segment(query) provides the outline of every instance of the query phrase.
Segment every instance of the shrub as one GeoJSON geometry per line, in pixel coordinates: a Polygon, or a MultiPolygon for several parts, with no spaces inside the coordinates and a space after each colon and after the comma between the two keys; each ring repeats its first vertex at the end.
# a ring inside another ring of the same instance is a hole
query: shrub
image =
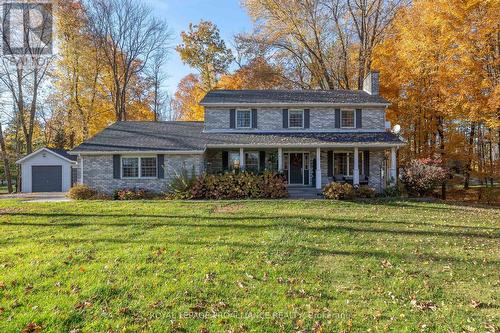
{"type": "Polygon", "coordinates": [[[114,198],[116,200],[140,200],[151,199],[155,197],[154,193],[148,190],[139,188],[124,188],[115,191],[114,198]]]}
{"type": "Polygon", "coordinates": [[[442,163],[438,160],[426,159],[419,159],[415,160],[412,160],[403,170],[401,174],[401,181],[405,186],[409,194],[422,196],[431,192],[437,186],[445,181],[448,177],[448,173],[446,169],[439,165],[442,163]]]}
{"type": "Polygon", "coordinates": [[[196,199],[230,199],[261,198],[282,198],[288,195],[286,188],[286,182],[284,178],[276,173],[266,172],[261,175],[256,175],[252,173],[244,172],[238,173],[228,173],[215,175],[211,174],[205,174],[199,177],[193,185],[191,191],[191,198],[196,199]]]}
{"type": "Polygon", "coordinates": [[[91,199],[99,193],[95,190],[86,185],[76,185],[70,189],[67,195],[70,198],[74,200],[89,200],[91,199]]]}
{"type": "Polygon", "coordinates": [[[184,168],[179,171],[181,172],[176,172],[171,181],[167,187],[167,199],[192,199],[192,189],[197,180],[195,172],[194,166],[190,173],[184,168]]]}
{"type": "Polygon", "coordinates": [[[355,190],[353,186],[347,183],[341,183],[333,182],[327,185],[326,185],[323,191],[324,196],[326,199],[341,200],[351,199],[355,197],[355,190]]]}
{"type": "Polygon", "coordinates": [[[357,197],[362,198],[374,198],[376,195],[376,190],[373,188],[366,185],[363,185],[355,189],[356,195],[357,197]]]}
{"type": "Polygon", "coordinates": [[[273,198],[271,199],[279,198],[283,198],[288,197],[287,183],[285,177],[281,174],[275,172],[267,171],[262,175],[263,181],[262,196],[265,198],[273,198]]]}
{"type": "Polygon", "coordinates": [[[401,192],[398,186],[392,185],[385,188],[382,194],[383,197],[399,197],[401,196],[401,192]]]}

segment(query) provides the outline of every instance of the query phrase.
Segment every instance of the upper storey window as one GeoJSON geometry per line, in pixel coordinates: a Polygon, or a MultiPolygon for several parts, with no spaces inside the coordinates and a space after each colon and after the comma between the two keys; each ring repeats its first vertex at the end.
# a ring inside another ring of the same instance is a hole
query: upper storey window
{"type": "Polygon", "coordinates": [[[355,126],[355,111],[353,110],[342,110],[341,113],[341,127],[344,128],[354,128],[355,126]]]}
{"type": "Polygon", "coordinates": [[[289,128],[303,128],[304,126],[304,111],[302,110],[289,110],[289,128]]]}
{"type": "Polygon", "coordinates": [[[236,115],[236,120],[237,128],[251,128],[251,110],[237,110],[236,115]]]}

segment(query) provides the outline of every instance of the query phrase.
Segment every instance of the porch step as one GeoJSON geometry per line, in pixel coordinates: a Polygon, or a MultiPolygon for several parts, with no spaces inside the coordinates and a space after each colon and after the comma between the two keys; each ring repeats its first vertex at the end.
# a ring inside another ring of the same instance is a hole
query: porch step
{"type": "Polygon", "coordinates": [[[311,187],[288,187],[289,198],[294,199],[322,199],[323,197],[321,191],[311,187]]]}

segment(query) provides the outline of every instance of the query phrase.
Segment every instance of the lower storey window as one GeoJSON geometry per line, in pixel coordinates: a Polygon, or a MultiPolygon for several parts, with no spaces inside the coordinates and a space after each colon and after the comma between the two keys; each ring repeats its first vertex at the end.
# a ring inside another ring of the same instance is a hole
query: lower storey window
{"type": "MultiPolygon", "coordinates": [[[[337,175],[352,176],[354,173],[354,153],[346,152],[348,153],[338,153],[334,152],[334,174],[337,175]]],[[[365,174],[364,169],[364,157],[362,152],[359,152],[359,157],[358,159],[359,163],[358,167],[360,174],[365,174]]]]}
{"type": "Polygon", "coordinates": [[[245,153],[245,169],[248,171],[257,173],[259,170],[259,153],[257,152],[249,152],[245,153]]]}
{"type": "Polygon", "coordinates": [[[156,157],[122,157],[122,178],[153,178],[157,177],[157,161],[156,157]]]}

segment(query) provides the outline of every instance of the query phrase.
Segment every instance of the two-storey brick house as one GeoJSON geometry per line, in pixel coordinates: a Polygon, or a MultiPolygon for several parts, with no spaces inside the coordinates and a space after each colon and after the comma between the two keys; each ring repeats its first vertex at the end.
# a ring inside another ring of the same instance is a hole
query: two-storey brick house
{"type": "Polygon", "coordinates": [[[106,192],[125,187],[140,187],[164,192],[171,177],[184,168],[200,173],[240,170],[259,172],[267,169],[278,170],[284,173],[290,186],[302,188],[320,188],[332,181],[350,182],[355,185],[367,184],[379,190],[383,189],[387,182],[396,178],[396,150],[405,144],[398,136],[387,131],[385,113],[389,103],[378,94],[378,72],[369,73],[365,81],[364,90],[334,90],[330,91],[308,90],[217,90],[209,92],[201,102],[205,109],[205,122],[117,122],[73,150],[72,154],[78,155],[79,181],[90,186],[106,192]]]}

